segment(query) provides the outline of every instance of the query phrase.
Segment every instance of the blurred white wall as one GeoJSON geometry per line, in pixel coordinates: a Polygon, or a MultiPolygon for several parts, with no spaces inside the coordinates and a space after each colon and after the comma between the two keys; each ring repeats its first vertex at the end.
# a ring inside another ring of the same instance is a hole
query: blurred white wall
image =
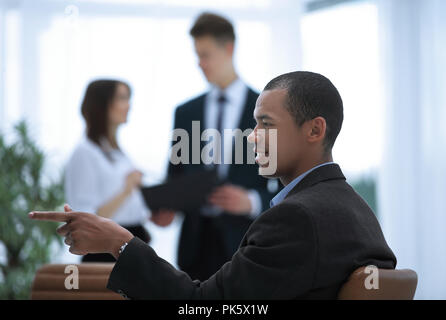
{"type": "Polygon", "coordinates": [[[236,63],[241,75],[250,85],[259,90],[274,76],[299,66],[299,2],[283,0],[279,1],[196,1],[115,0],[111,1],[93,0],[63,1],[47,0],[9,0],[1,3],[7,10],[1,15],[2,57],[2,86],[0,129],[9,131],[15,122],[24,117],[31,123],[36,138],[49,153],[55,165],[50,167],[60,169],[83,132],[83,121],[80,115],[80,102],[88,82],[98,77],[112,77],[128,81],[133,88],[132,107],[128,124],[120,131],[120,143],[129,152],[140,167],[147,172],[148,180],[160,180],[164,177],[173,111],[178,104],[206,89],[207,85],[200,72],[188,32],[196,16],[203,10],[212,10],[225,15],[233,21],[237,31],[236,63]]]}
{"type": "Polygon", "coordinates": [[[341,131],[333,148],[333,160],[341,165],[345,175],[351,182],[366,174],[373,174],[380,167],[383,143],[383,122],[384,114],[382,96],[383,89],[380,77],[381,73],[379,56],[378,19],[377,7],[373,1],[356,1],[342,3],[306,13],[302,18],[302,69],[320,73],[329,78],[337,88],[343,100],[344,112],[344,119],[341,131]]]}
{"type": "Polygon", "coordinates": [[[382,223],[387,240],[397,256],[399,268],[412,268],[418,273],[419,281],[416,298],[425,299],[446,299],[446,127],[446,0],[379,0],[378,4],[380,20],[380,35],[383,61],[382,74],[385,85],[385,107],[386,113],[385,142],[381,167],[379,195],[380,211],[382,215],[382,223]]]}

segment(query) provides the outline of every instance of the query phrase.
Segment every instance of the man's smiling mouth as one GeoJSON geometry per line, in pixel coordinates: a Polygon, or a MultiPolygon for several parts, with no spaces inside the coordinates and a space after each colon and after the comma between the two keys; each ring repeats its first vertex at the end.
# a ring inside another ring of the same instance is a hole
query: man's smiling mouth
{"type": "Polygon", "coordinates": [[[256,154],[255,160],[257,164],[261,167],[267,167],[269,162],[269,151],[261,152],[258,150],[254,150],[256,154]]]}

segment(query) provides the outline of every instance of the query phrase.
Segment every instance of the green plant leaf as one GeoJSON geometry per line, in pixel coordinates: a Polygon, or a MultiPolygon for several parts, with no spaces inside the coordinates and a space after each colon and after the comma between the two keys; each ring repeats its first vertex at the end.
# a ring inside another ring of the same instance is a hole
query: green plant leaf
{"type": "Polygon", "coordinates": [[[57,223],[35,221],[28,219],[28,212],[35,210],[61,210],[64,202],[64,194],[62,177],[59,181],[45,183],[43,170],[45,162],[45,156],[43,152],[30,137],[26,121],[21,121],[15,127],[15,141],[8,146],[5,141],[4,136],[0,135],[0,241],[6,249],[7,262],[0,265],[0,299],[29,299],[31,283],[37,268],[50,261],[50,245],[55,242],[62,245],[62,240],[56,233],[57,223]]]}

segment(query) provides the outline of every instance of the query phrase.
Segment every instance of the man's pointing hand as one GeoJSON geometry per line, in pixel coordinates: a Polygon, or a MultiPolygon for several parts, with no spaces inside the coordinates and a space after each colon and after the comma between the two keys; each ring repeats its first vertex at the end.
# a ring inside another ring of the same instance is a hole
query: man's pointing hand
{"type": "Polygon", "coordinates": [[[79,255],[84,255],[88,253],[110,253],[117,259],[119,255],[119,249],[125,242],[129,242],[134,236],[126,229],[120,226],[111,220],[93,214],[81,212],[73,212],[69,206],[65,204],[64,208],[65,212],[39,211],[29,212],[29,218],[36,220],[40,220],[60,222],[66,222],[57,229],[58,234],[65,237],[65,243],[70,246],[69,252],[79,255]]]}

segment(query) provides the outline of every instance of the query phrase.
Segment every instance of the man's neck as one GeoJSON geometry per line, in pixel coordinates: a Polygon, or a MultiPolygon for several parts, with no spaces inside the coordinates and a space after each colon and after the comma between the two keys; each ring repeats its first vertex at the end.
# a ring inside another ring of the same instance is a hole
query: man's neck
{"type": "Polygon", "coordinates": [[[331,153],[328,154],[323,156],[317,159],[312,160],[301,163],[297,168],[294,169],[296,170],[288,175],[282,176],[281,175],[280,180],[285,187],[287,185],[302,174],[315,167],[322,164],[329,162],[333,162],[333,158],[331,153]]]}
{"type": "Polygon", "coordinates": [[[222,90],[226,89],[226,88],[234,82],[238,77],[238,76],[233,68],[225,77],[223,77],[216,82],[215,85],[222,90]]]}

